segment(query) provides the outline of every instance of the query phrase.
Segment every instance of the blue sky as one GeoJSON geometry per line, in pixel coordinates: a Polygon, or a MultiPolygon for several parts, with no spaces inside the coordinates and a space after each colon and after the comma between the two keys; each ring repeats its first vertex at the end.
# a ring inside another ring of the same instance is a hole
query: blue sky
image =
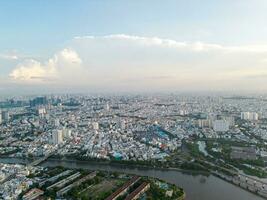
{"type": "MultiPolygon", "coordinates": [[[[31,67],[24,65],[31,59],[41,63],[39,73],[32,73],[43,76],[46,72],[41,70],[46,68],[49,60],[58,56],[66,48],[70,54],[75,52],[81,61],[82,66],[86,67],[92,63],[98,68],[100,63],[104,74],[108,71],[113,71],[113,67],[121,64],[121,59],[111,60],[109,65],[100,61],[111,54],[118,55],[118,44],[114,45],[114,41],[103,41],[99,38],[92,44],[96,46],[86,46],[77,43],[74,38],[78,36],[83,37],[87,36],[102,37],[116,35],[132,36],[137,37],[139,42],[145,38],[149,40],[154,37],[192,44],[198,43],[210,45],[220,45],[226,48],[242,48],[238,54],[226,56],[226,70],[219,68],[224,73],[229,71],[227,66],[233,66],[235,74],[244,61],[240,57],[249,55],[240,55],[244,48],[257,47],[257,55],[250,55],[249,60],[253,66],[257,65],[257,72],[250,74],[255,77],[264,72],[262,64],[257,64],[256,59],[265,60],[265,47],[267,43],[267,1],[263,0],[180,0],[137,0],[133,1],[121,0],[27,0],[5,0],[0,2],[0,76],[2,84],[19,87],[30,87],[28,83],[11,80],[10,76],[14,70],[23,67],[27,69],[31,67]],[[87,52],[91,52],[95,47],[100,52],[92,58],[87,52]],[[114,49],[110,52],[106,52],[105,48],[112,44],[114,49]],[[17,56],[16,59],[8,59],[10,55],[17,56]],[[102,50],[107,54],[101,54],[102,50]]],[[[164,62],[159,66],[155,62],[155,76],[166,71],[166,77],[170,74],[177,74],[189,66],[196,67],[196,61],[200,62],[204,71],[211,70],[205,65],[221,65],[221,60],[215,58],[225,56],[221,53],[213,55],[215,59],[214,63],[208,62],[207,54],[215,54],[208,52],[204,53],[180,52],[163,51],[155,54],[163,57],[164,62]],[[177,54],[180,60],[174,59],[164,60],[164,57],[177,54]],[[191,57],[192,61],[186,61],[187,57],[191,57]],[[178,67],[173,70],[173,66],[178,67]]],[[[145,78],[150,69],[139,70],[138,65],[143,66],[148,63],[153,64],[153,55],[149,55],[136,64],[138,70],[129,69],[133,62],[133,51],[146,55],[149,50],[139,46],[131,46],[126,47],[128,60],[123,60],[123,65],[136,76],[143,73],[145,78]]],[[[114,84],[114,88],[122,84],[111,81],[112,77],[117,80],[115,75],[107,78],[114,84]]],[[[123,36],[119,42],[125,44],[129,38],[123,36]]],[[[96,70],[89,66],[89,77],[96,70]]],[[[96,83],[83,83],[82,86],[91,85],[96,88],[96,83]]],[[[247,65],[244,70],[247,77],[250,72],[247,65]]],[[[161,79],[163,89],[169,85],[161,79]]],[[[227,89],[228,85],[219,85],[220,89],[227,89]]],[[[236,89],[240,89],[241,81],[236,85],[236,89]]],[[[188,89],[195,88],[193,83],[188,89]]],[[[92,45],[91,42],[86,41],[87,45],[92,45]]],[[[40,87],[48,87],[42,83],[40,87]]],[[[145,86],[149,87],[154,84],[151,83],[145,86]]],[[[127,80],[134,78],[129,76],[127,80]]],[[[225,82],[228,78],[222,78],[225,82]]],[[[204,88],[209,89],[208,84],[204,88]]],[[[106,86],[101,84],[100,88],[106,86]]],[[[117,37],[115,42],[119,41],[117,37]]],[[[193,77],[187,79],[194,79],[193,77]]]]}

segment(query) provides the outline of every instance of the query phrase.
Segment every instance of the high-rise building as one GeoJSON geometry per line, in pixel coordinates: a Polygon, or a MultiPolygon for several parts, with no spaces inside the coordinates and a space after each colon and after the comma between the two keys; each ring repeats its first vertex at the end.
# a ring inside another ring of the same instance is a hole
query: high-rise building
{"type": "Polygon", "coordinates": [[[71,136],[71,130],[67,128],[65,128],[61,131],[63,131],[63,138],[70,138],[71,136]]]}
{"type": "Polygon", "coordinates": [[[253,112],[241,112],[241,119],[246,120],[253,121],[257,121],[259,117],[258,114],[259,113],[253,112]]]}
{"type": "Polygon", "coordinates": [[[110,107],[108,103],[107,103],[105,107],[105,108],[108,112],[110,109],[110,107]]]}
{"type": "Polygon", "coordinates": [[[2,117],[2,122],[8,122],[10,118],[9,112],[7,111],[2,111],[1,115],[2,117]]]}
{"type": "Polygon", "coordinates": [[[30,101],[30,106],[33,107],[41,105],[46,105],[48,102],[46,97],[38,97],[34,98],[34,99],[30,101]]]}
{"type": "Polygon", "coordinates": [[[98,122],[94,122],[93,121],[92,126],[94,130],[98,130],[99,129],[99,125],[98,122]]]}
{"type": "Polygon", "coordinates": [[[59,144],[63,143],[63,131],[61,130],[53,130],[52,133],[52,143],[55,144],[59,144]]]}
{"type": "Polygon", "coordinates": [[[199,119],[198,121],[198,125],[200,128],[204,128],[205,127],[206,128],[210,128],[212,125],[212,120],[208,119],[199,119]]]}
{"type": "Polygon", "coordinates": [[[40,107],[37,109],[37,113],[39,117],[43,118],[44,117],[46,113],[46,109],[44,107],[40,107]]]}

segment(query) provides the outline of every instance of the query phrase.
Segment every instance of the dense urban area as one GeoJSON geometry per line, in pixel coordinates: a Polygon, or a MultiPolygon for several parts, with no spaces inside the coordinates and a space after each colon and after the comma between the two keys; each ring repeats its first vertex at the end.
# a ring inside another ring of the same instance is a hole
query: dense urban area
{"type": "Polygon", "coordinates": [[[90,171],[59,167],[51,169],[39,165],[47,160],[65,160],[95,162],[105,164],[132,165],[150,168],[171,169],[212,174],[226,181],[267,199],[267,97],[263,96],[195,95],[178,95],[174,94],[162,95],[80,95],[53,95],[13,97],[2,99],[0,103],[0,158],[19,159],[27,160],[27,164],[0,164],[0,199],[38,199],[42,198],[99,199],[183,199],[186,195],[181,188],[157,179],[137,176],[121,173],[111,173],[100,171],[90,171]]]}

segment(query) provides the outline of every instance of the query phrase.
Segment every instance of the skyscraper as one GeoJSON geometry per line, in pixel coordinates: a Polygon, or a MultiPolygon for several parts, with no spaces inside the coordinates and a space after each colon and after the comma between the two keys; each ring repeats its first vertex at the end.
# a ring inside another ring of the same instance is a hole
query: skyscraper
{"type": "Polygon", "coordinates": [[[7,111],[2,111],[1,115],[3,123],[4,122],[8,122],[10,118],[9,112],[7,111]]]}
{"type": "Polygon", "coordinates": [[[37,113],[39,117],[43,118],[44,117],[46,113],[46,109],[44,107],[40,107],[37,109],[37,113]]]}
{"type": "Polygon", "coordinates": [[[256,121],[257,121],[259,117],[258,114],[259,113],[253,112],[241,112],[241,119],[245,120],[256,121]]]}
{"type": "Polygon", "coordinates": [[[68,140],[71,136],[71,130],[67,128],[63,128],[62,133],[63,131],[63,136],[64,138],[68,138],[68,140]]]}
{"type": "Polygon", "coordinates": [[[59,144],[63,143],[63,134],[62,130],[53,130],[52,133],[52,143],[55,144],[59,144]]]}
{"type": "Polygon", "coordinates": [[[30,106],[33,107],[41,105],[46,105],[48,102],[46,97],[36,97],[36,98],[30,101],[30,106]]]}
{"type": "Polygon", "coordinates": [[[0,109],[0,124],[2,124],[2,111],[0,109]]]}

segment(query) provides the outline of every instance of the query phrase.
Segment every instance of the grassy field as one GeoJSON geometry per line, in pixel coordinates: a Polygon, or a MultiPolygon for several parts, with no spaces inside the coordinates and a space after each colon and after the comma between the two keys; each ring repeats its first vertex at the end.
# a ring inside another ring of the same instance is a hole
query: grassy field
{"type": "Polygon", "coordinates": [[[80,194],[82,199],[93,199],[98,200],[103,199],[109,195],[113,192],[127,180],[114,179],[110,179],[108,180],[104,180],[98,184],[92,186],[87,188],[87,189],[83,191],[82,190],[80,194]]]}

